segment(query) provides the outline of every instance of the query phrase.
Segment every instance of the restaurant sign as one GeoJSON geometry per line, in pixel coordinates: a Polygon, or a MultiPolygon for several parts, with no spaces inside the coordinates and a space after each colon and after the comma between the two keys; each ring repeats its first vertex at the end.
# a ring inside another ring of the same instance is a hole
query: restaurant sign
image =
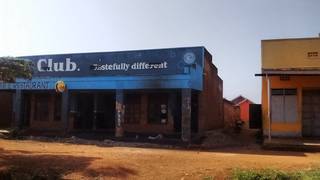
{"type": "Polygon", "coordinates": [[[182,74],[186,73],[185,68],[190,66],[190,64],[196,64],[201,65],[202,61],[202,48],[198,47],[193,48],[179,48],[171,49],[149,50],[135,51],[113,52],[91,53],[70,54],[50,55],[31,56],[21,57],[30,60],[33,62],[35,68],[33,76],[59,77],[72,76],[93,76],[116,75],[159,75],[182,74]]]}
{"type": "Polygon", "coordinates": [[[49,81],[23,81],[25,82],[8,83],[0,83],[0,89],[30,89],[34,90],[49,89],[49,81]]]}

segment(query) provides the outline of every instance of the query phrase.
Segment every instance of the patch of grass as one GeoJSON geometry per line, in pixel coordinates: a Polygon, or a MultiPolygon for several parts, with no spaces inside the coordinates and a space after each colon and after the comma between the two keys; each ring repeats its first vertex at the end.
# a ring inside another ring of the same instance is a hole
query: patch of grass
{"type": "Polygon", "coordinates": [[[201,179],[203,180],[214,180],[214,177],[212,176],[206,176],[201,179]]]}
{"type": "Polygon", "coordinates": [[[288,172],[277,170],[269,169],[253,170],[251,169],[247,170],[235,169],[232,174],[232,179],[235,180],[316,180],[320,179],[320,169],[314,169],[306,171],[300,171],[288,172]]]}

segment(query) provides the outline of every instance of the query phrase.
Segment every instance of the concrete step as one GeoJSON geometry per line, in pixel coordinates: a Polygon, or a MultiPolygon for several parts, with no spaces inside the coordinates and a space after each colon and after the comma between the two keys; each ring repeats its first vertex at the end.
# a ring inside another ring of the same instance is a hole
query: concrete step
{"type": "Polygon", "coordinates": [[[320,139],[305,139],[301,138],[293,139],[295,138],[284,139],[274,138],[270,140],[265,140],[262,147],[265,149],[272,150],[276,150],[293,151],[297,151],[316,152],[320,152],[320,139]]]}

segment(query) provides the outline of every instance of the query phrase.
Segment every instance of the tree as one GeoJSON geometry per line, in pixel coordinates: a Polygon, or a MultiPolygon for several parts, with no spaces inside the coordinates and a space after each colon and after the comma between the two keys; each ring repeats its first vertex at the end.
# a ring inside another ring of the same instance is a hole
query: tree
{"type": "Polygon", "coordinates": [[[15,82],[15,79],[18,78],[24,78],[31,79],[32,75],[32,62],[25,59],[12,57],[0,57],[0,83],[1,81],[6,82],[15,82]]]}

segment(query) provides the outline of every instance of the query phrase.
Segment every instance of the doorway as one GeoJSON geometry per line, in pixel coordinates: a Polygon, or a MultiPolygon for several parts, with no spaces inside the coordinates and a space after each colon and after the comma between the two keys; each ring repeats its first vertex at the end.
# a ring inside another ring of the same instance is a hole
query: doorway
{"type": "Polygon", "coordinates": [[[11,127],[11,125],[13,121],[13,99],[14,97],[12,92],[4,91],[0,91],[0,95],[1,99],[0,104],[0,112],[1,116],[0,121],[0,128],[7,128],[11,127]]]}
{"type": "Polygon", "coordinates": [[[112,93],[104,93],[84,92],[80,92],[82,93],[73,94],[73,99],[71,103],[71,107],[72,111],[76,111],[74,118],[74,129],[79,130],[114,130],[115,126],[115,95],[112,93]]]}
{"type": "Polygon", "coordinates": [[[76,96],[78,108],[77,113],[74,120],[74,129],[86,130],[91,129],[92,129],[93,121],[92,123],[93,117],[93,95],[88,93],[80,93],[76,95],[76,96]]]}
{"type": "Polygon", "coordinates": [[[320,137],[320,90],[303,90],[302,107],[302,133],[303,137],[320,137]]]}

